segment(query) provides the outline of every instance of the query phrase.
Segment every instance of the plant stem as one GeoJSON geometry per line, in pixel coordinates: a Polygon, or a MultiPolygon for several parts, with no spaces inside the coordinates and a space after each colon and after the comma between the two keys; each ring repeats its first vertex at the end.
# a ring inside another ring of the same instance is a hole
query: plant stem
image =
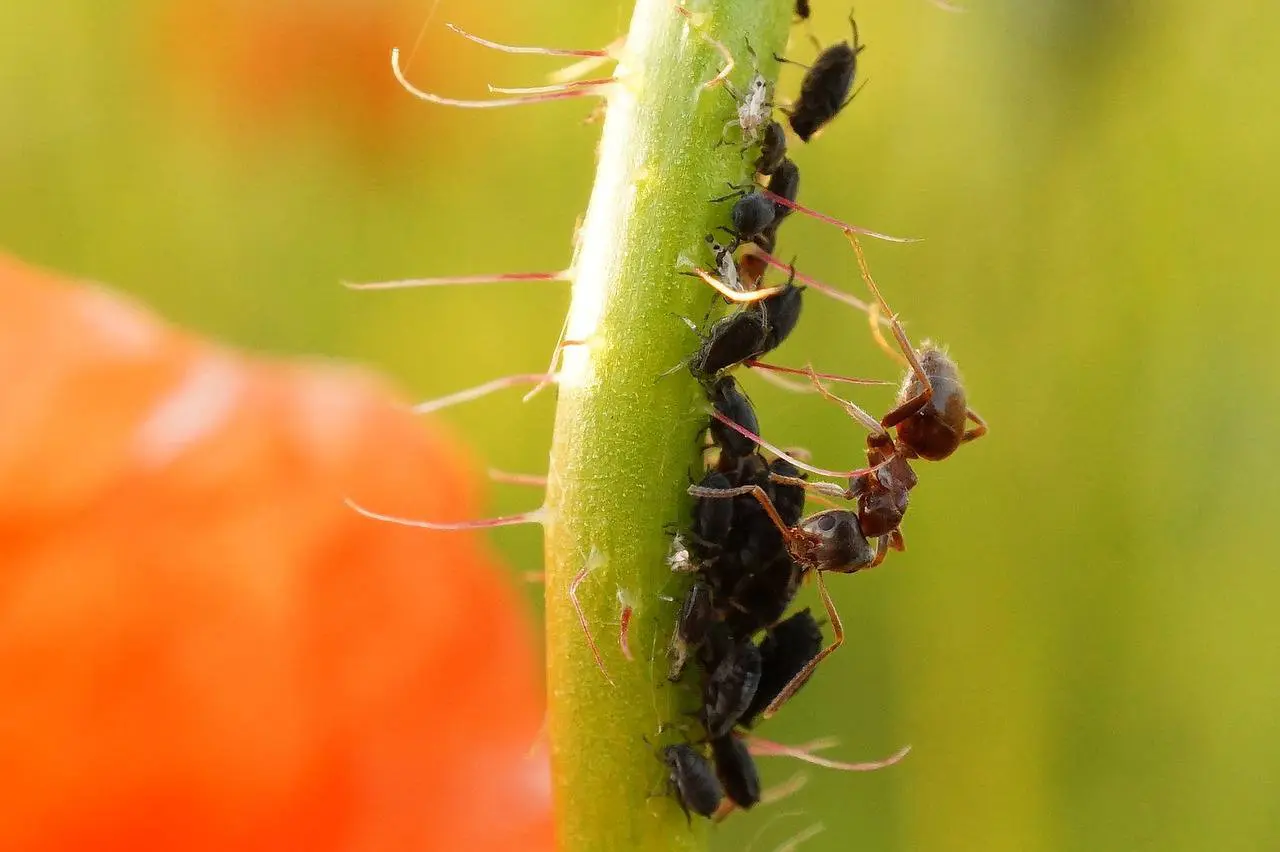
{"type": "MultiPolygon", "coordinates": [[[[679,687],[666,682],[666,648],[687,581],[666,565],[671,530],[686,523],[690,501],[684,490],[701,469],[697,437],[707,422],[705,394],[682,365],[700,343],[681,317],[701,323],[716,299],[709,288],[683,272],[682,257],[706,267],[712,263],[703,237],[727,222],[728,206],[707,201],[726,192],[725,184],[750,181],[753,150],[744,155],[734,128],[725,135],[735,144],[718,145],[725,123],[736,115],[734,102],[723,89],[701,87],[718,73],[724,61],[702,32],[725,44],[739,61],[731,79],[740,93],[756,72],[745,45],[754,47],[766,78],[777,78],[773,53],[783,50],[791,16],[792,0],[694,0],[692,22],[676,12],[672,0],[638,0],[615,87],[606,111],[596,181],[579,242],[566,340],[587,342],[564,350],[548,488],[546,534],[548,708],[560,850],[673,850],[706,848],[703,820],[690,829],[673,799],[664,794],[665,767],[656,758],[661,726],[680,725],[697,737],[691,714],[700,705],[694,677],[679,687]],[[577,595],[612,682],[598,669],[567,592],[576,575],[589,566],[577,595]],[[618,627],[624,603],[634,609],[629,642],[635,661],[623,658],[618,627]]],[[[686,736],[668,729],[663,743],[686,736]]]]}

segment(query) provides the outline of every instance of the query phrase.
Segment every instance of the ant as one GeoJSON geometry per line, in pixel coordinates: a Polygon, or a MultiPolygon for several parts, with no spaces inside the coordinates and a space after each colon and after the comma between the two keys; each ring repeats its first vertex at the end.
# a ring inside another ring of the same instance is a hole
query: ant
{"type": "Polygon", "coordinates": [[[819,663],[843,644],[844,632],[839,616],[823,579],[824,572],[852,573],[877,565],[883,560],[887,545],[883,537],[874,548],[861,528],[857,512],[840,509],[829,509],[818,512],[793,524],[788,524],[779,513],[765,488],[757,484],[749,484],[727,489],[708,489],[691,485],[687,492],[696,497],[719,499],[749,496],[755,499],[781,535],[788,553],[795,563],[800,575],[811,574],[816,578],[819,594],[827,611],[835,635],[832,644],[822,650],[804,665],[766,706],[761,715],[767,719],[802,686],[819,663]]]}
{"type": "Polygon", "coordinates": [[[747,745],[741,738],[730,733],[720,737],[714,738],[710,741],[716,773],[728,798],[735,806],[744,810],[750,809],[761,800],[759,773],[747,745]]]}
{"type": "Polygon", "coordinates": [[[689,744],[678,744],[665,747],[661,750],[660,758],[668,769],[667,785],[691,825],[690,811],[709,818],[718,810],[724,798],[724,791],[706,758],[689,744]]]}
{"type": "MultiPolygon", "coordinates": [[[[854,97],[849,95],[855,77],[857,56],[866,48],[859,40],[857,23],[851,14],[849,18],[852,31],[852,42],[842,41],[823,50],[806,72],[802,80],[800,97],[788,112],[790,126],[799,138],[806,142],[820,129],[832,120],[854,97]]],[[[778,61],[800,64],[780,56],[774,56],[778,61]]]]}

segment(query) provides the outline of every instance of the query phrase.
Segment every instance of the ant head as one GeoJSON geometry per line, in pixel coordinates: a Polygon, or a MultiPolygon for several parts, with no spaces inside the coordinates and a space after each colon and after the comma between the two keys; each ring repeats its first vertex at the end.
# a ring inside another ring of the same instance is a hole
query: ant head
{"type": "MultiPolygon", "coordinates": [[[[901,422],[897,428],[898,440],[909,454],[933,461],[941,460],[950,456],[963,442],[968,411],[964,386],[955,362],[941,349],[927,342],[920,349],[918,355],[920,363],[932,389],[932,395],[919,410],[901,422]]],[[[918,395],[926,389],[914,374],[909,374],[899,394],[899,400],[906,400],[918,395]]]]}
{"type": "Polygon", "coordinates": [[[840,573],[853,573],[872,564],[875,555],[874,549],[863,533],[857,514],[849,510],[833,509],[817,513],[802,521],[800,529],[813,548],[808,560],[810,567],[816,570],[840,573]]]}

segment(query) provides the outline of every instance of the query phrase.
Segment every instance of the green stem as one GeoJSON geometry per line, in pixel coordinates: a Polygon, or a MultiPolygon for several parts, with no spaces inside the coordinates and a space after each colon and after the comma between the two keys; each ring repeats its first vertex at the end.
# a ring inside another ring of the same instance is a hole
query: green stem
{"type": "MultiPolygon", "coordinates": [[[[706,284],[680,274],[682,256],[706,266],[712,261],[703,237],[726,222],[729,205],[708,203],[731,183],[751,180],[751,152],[744,157],[739,144],[718,145],[723,127],[736,114],[733,100],[720,88],[701,88],[720,71],[724,59],[702,32],[728,46],[738,62],[731,79],[741,92],[755,72],[745,44],[754,47],[766,77],[777,78],[773,54],[784,49],[793,0],[700,0],[686,4],[695,14],[692,22],[676,12],[672,0],[638,0],[618,74],[622,82],[609,97],[593,194],[580,235],[566,340],[587,342],[565,349],[546,501],[548,708],[560,850],[671,850],[706,848],[702,821],[692,829],[664,788],[665,769],[655,755],[662,725],[688,725],[699,702],[696,687],[666,682],[666,648],[686,582],[666,565],[671,528],[688,520],[687,484],[701,469],[696,437],[707,421],[703,392],[682,365],[700,343],[681,317],[701,322],[714,298],[706,284]],[[576,575],[589,566],[577,594],[611,681],[598,669],[567,592],[576,575]],[[629,637],[634,662],[623,658],[618,627],[624,603],[634,609],[629,637]]],[[[679,739],[679,731],[667,731],[662,741],[679,739]]]]}

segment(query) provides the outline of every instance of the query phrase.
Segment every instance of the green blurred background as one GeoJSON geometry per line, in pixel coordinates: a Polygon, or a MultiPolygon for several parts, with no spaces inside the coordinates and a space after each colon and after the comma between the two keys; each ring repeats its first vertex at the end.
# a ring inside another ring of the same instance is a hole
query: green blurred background
{"type": "MultiPolygon", "coordinates": [[[[1277,370],[1266,366],[1277,326],[1280,99],[1280,9],[1268,2],[972,2],[964,15],[918,0],[859,3],[866,92],[818,141],[793,153],[805,174],[803,202],[873,228],[928,237],[921,245],[869,245],[873,270],[914,336],[945,340],[965,370],[973,405],[992,423],[991,436],[922,472],[907,529],[911,549],[874,573],[832,580],[851,641],[765,733],[784,742],[838,734],[841,758],[871,760],[910,742],[916,750],[897,768],[861,776],[814,770],[801,793],[717,828],[715,848],[767,850],[819,819],[827,829],[804,850],[1251,850],[1280,848],[1280,582],[1277,370]]],[[[546,366],[568,298],[563,284],[357,295],[338,280],[562,268],[590,186],[597,133],[582,102],[486,113],[442,110],[399,93],[386,68],[387,48],[417,40],[431,0],[303,0],[272,5],[238,0],[0,3],[0,245],[24,258],[127,288],[176,321],[252,348],[358,359],[392,375],[419,398],[546,366]]],[[[493,38],[532,44],[603,45],[626,25],[629,3],[443,0],[411,57],[409,75],[423,86],[463,97],[483,93],[483,82],[537,85],[555,60],[494,55],[448,35],[442,23],[455,20],[493,38]]],[[[530,473],[545,469],[552,394],[523,407],[515,391],[443,415],[491,465],[530,473]]],[[[775,360],[881,377],[897,371],[869,341],[861,315],[811,296],[804,323],[775,360]]],[[[746,379],[770,436],[836,466],[855,461],[863,434],[833,408],[746,379]]],[[[851,255],[837,231],[798,217],[787,224],[778,253],[798,256],[808,272],[857,291],[851,255]]],[[[517,572],[539,568],[539,533],[517,528],[492,535],[517,572]]],[[[845,7],[813,0],[823,41],[845,37],[845,7]]],[[[535,503],[536,492],[495,487],[490,509],[509,512],[535,503]]],[[[785,779],[802,766],[770,758],[767,781],[785,779]]],[[[872,389],[857,398],[882,411],[888,395],[872,389]]]]}

